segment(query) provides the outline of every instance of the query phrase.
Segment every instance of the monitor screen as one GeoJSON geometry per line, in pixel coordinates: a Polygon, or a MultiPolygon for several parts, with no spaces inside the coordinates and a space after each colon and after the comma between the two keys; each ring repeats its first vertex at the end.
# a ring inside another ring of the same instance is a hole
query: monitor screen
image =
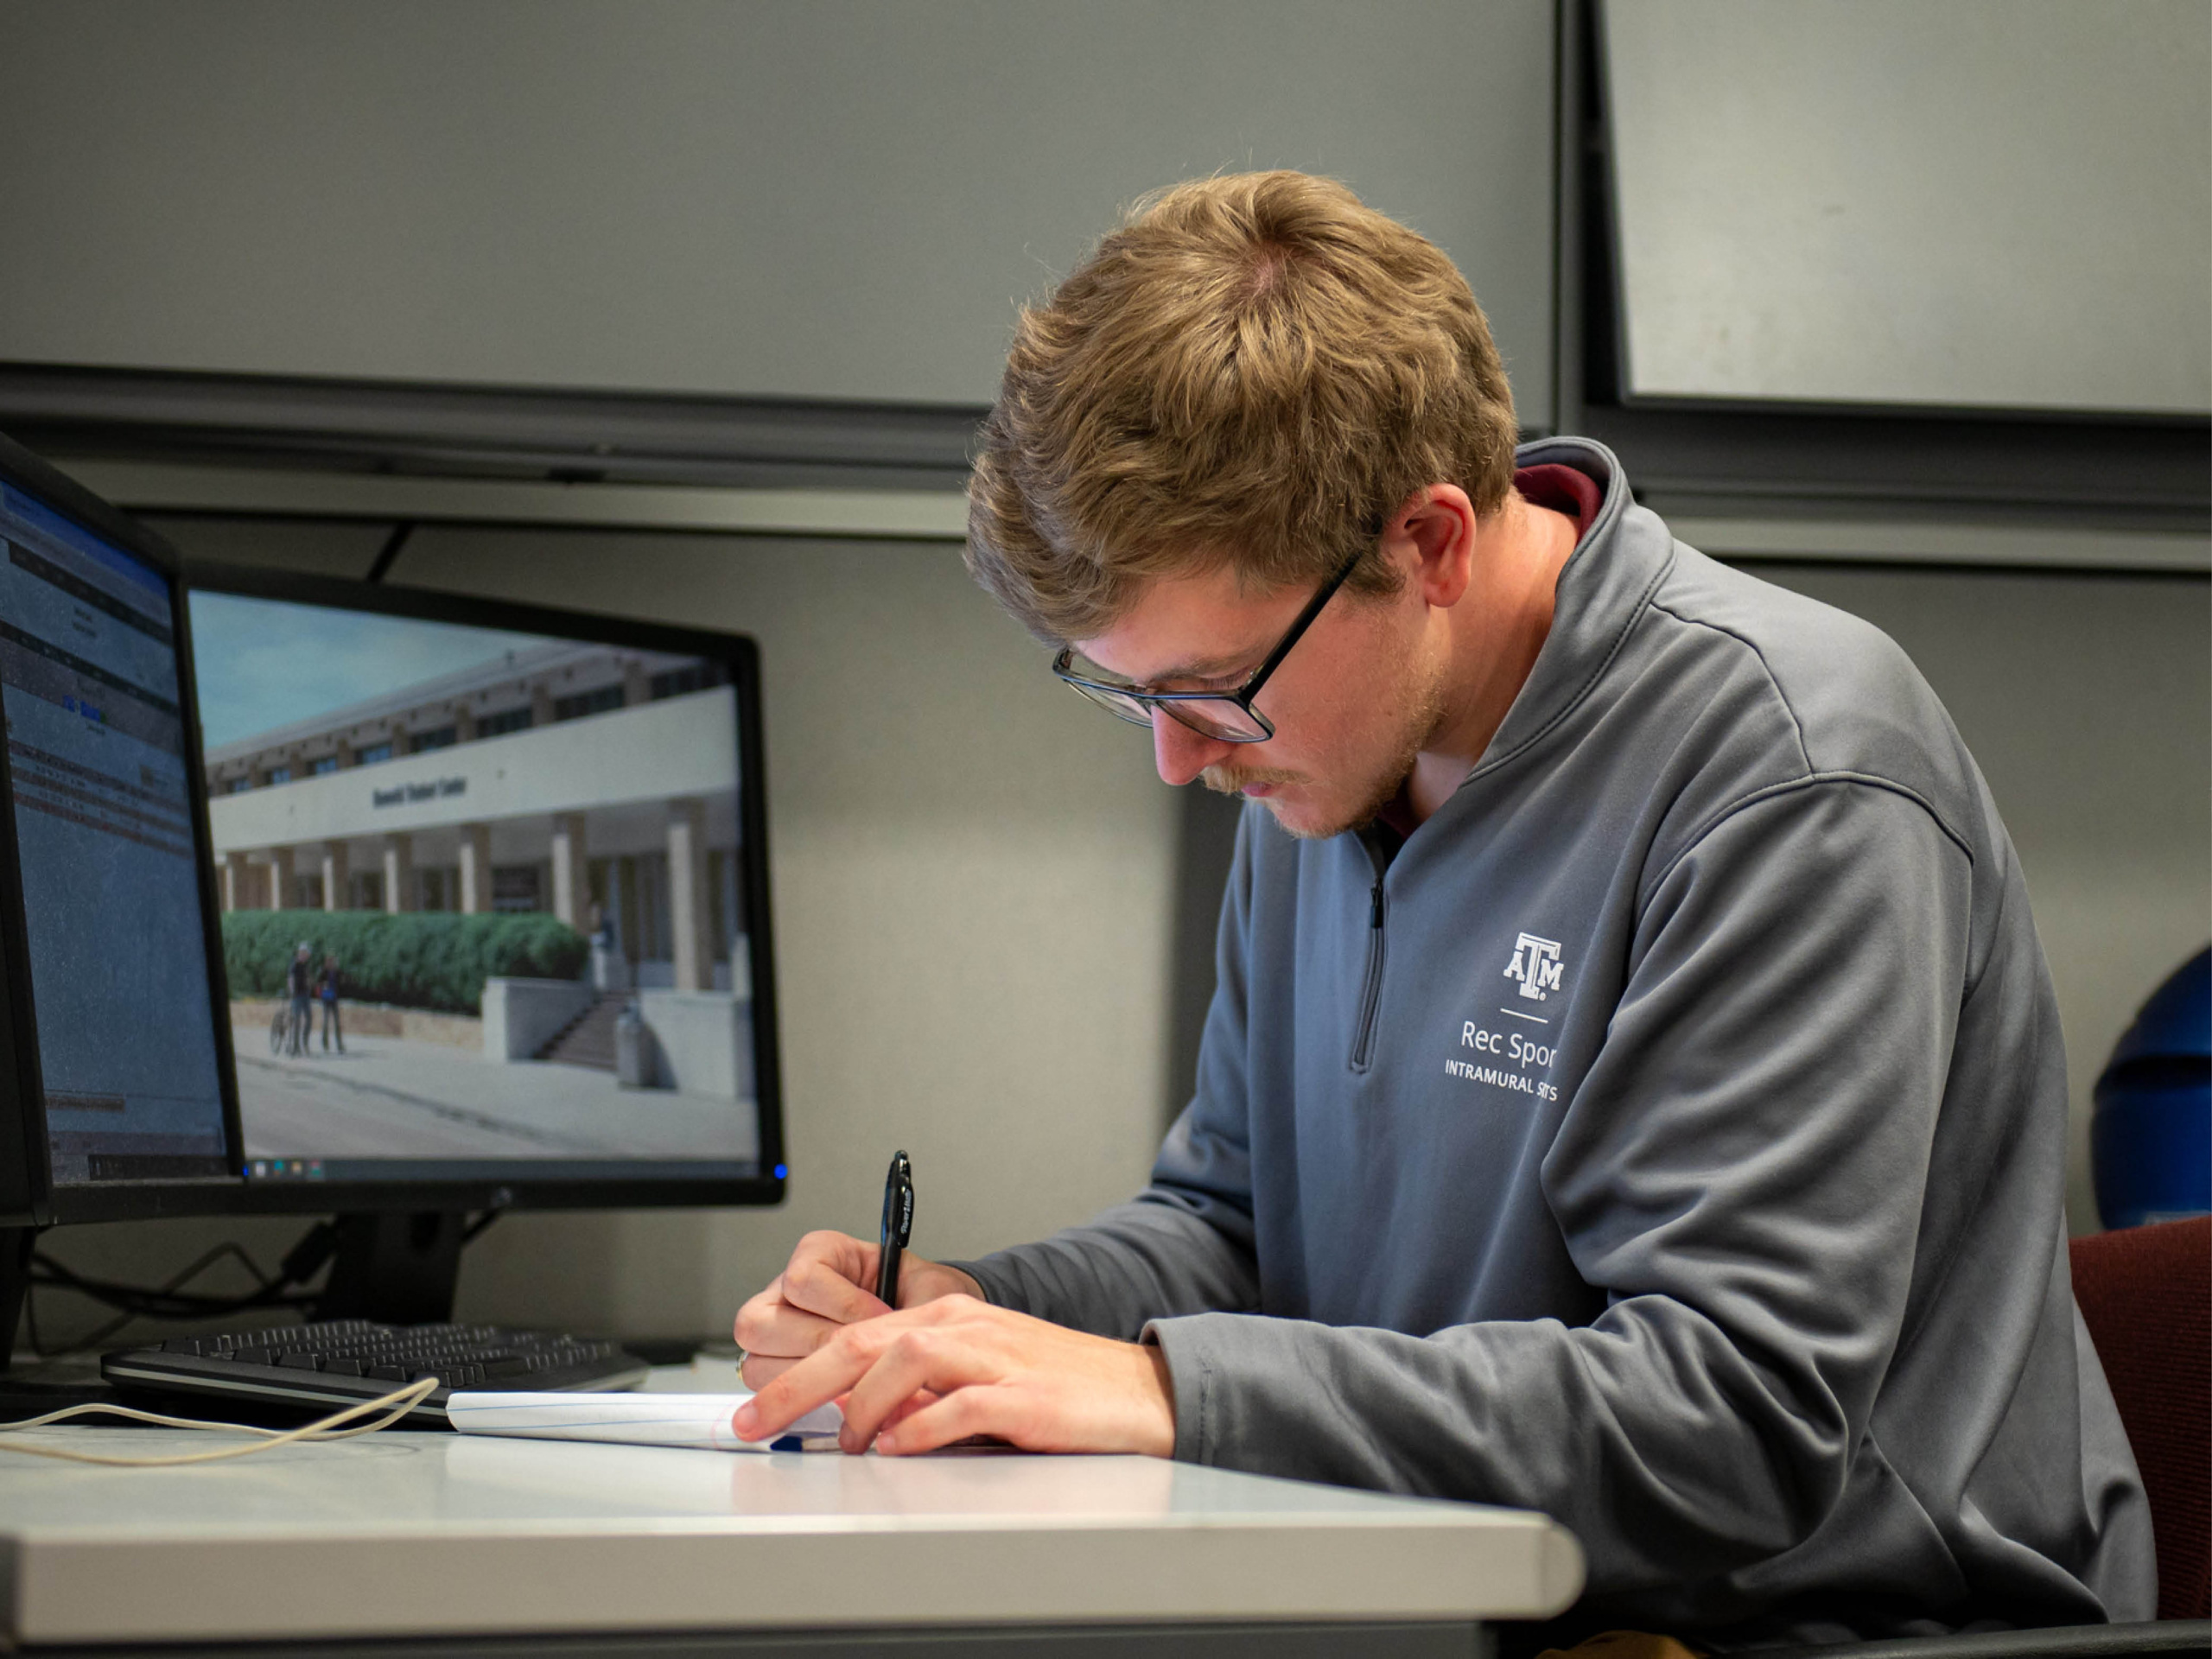
{"type": "Polygon", "coordinates": [[[232,1175],[202,910],[171,576],[13,483],[0,484],[0,685],[23,920],[21,962],[28,968],[51,1181],[55,1189],[232,1175]]]}
{"type": "Polygon", "coordinates": [[[749,641],[532,613],[348,585],[354,603],[331,602],[334,584],[292,584],[285,592],[219,590],[194,580],[189,609],[246,1181],[255,1186],[453,1182],[740,1181],[775,1176],[772,1084],[765,1116],[755,908],[765,908],[765,868],[747,810],[749,641]]]}

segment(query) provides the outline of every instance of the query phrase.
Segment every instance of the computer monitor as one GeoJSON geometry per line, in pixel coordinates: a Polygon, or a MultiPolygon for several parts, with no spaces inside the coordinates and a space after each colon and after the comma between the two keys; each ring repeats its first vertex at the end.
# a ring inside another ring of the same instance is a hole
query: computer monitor
{"type": "Polygon", "coordinates": [[[223,944],[245,1208],[447,1211],[499,1205],[774,1203],[783,1183],[755,648],[746,638],[352,582],[195,564],[188,574],[216,924],[223,944]]]}
{"type": "Polygon", "coordinates": [[[218,1207],[240,1184],[234,1158],[238,1133],[223,1028],[213,1016],[221,1006],[221,965],[205,917],[213,898],[191,691],[190,651],[175,556],[162,543],[15,447],[0,442],[0,689],[7,737],[0,763],[0,1224],[39,1225],[218,1207]]]}
{"type": "Polygon", "coordinates": [[[408,1321],[449,1312],[465,1212],[519,1207],[774,1204],[785,1190],[756,652],[747,638],[353,582],[195,564],[188,572],[215,927],[225,965],[224,1023],[235,1064],[240,1210],[338,1212],[339,1249],[319,1311],[408,1321]]]}
{"type": "Polygon", "coordinates": [[[213,901],[187,631],[175,556],[163,543],[17,447],[0,438],[0,702],[7,741],[0,748],[0,1362],[11,1344],[35,1229],[54,1224],[219,1210],[239,1190],[238,1132],[221,1001],[222,965],[208,918],[213,901]]]}
{"type": "Polygon", "coordinates": [[[319,1212],[340,1218],[322,1313],[434,1319],[450,1307],[463,1215],[505,1208],[774,1204],[785,1190],[756,652],[743,637],[251,570],[205,569],[188,594],[171,548],[3,437],[0,445],[0,1363],[11,1343],[35,1230],[57,1224],[211,1213],[319,1212]]]}

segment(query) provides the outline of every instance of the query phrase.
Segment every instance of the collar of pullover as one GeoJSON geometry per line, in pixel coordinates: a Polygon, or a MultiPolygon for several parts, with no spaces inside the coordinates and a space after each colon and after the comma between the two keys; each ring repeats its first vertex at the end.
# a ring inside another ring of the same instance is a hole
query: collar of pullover
{"type": "MultiPolygon", "coordinates": [[[[1523,492],[1541,505],[1575,514],[1581,534],[1556,583],[1554,621],[1529,676],[1478,764],[1432,818],[1448,818],[1461,802],[1466,785],[1505,766],[1562,720],[1593,689],[1672,561],[1672,539],[1656,514],[1636,505],[1617,458],[1604,445],[1580,437],[1555,437],[1518,447],[1515,469],[1535,486],[1523,492]],[[1570,471],[1587,484],[1561,476],[1570,471]]],[[[1402,788],[1400,801],[1373,823],[1354,832],[1379,878],[1410,839],[1402,788]]]]}
{"type": "Polygon", "coordinates": [[[1516,470],[1560,466],[1579,473],[1596,485],[1600,500],[1557,581],[1554,620],[1532,670],[1481,760],[1470,774],[1471,780],[1505,764],[1566,717],[1593,688],[1672,561],[1672,540],[1656,515],[1636,505],[1617,458],[1604,445],[1580,437],[1555,437],[1522,445],[1516,452],[1516,470]]]}

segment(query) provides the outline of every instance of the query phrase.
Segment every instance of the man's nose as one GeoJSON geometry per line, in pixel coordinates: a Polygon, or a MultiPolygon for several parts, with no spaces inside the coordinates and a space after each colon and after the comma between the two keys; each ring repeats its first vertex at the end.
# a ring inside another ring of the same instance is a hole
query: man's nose
{"type": "Polygon", "coordinates": [[[1155,706],[1152,711],[1152,726],[1157,772],[1166,784],[1179,786],[1194,781],[1206,767],[1227,757],[1235,746],[1199,734],[1155,706]]]}

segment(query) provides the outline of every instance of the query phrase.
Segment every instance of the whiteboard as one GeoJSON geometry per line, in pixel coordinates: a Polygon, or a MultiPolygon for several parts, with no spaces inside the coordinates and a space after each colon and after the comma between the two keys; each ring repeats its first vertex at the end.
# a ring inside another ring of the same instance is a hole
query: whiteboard
{"type": "Polygon", "coordinates": [[[1624,393],[1630,397],[2196,415],[2212,411],[2212,8],[2201,0],[1605,0],[1602,20],[1624,393]]]}

